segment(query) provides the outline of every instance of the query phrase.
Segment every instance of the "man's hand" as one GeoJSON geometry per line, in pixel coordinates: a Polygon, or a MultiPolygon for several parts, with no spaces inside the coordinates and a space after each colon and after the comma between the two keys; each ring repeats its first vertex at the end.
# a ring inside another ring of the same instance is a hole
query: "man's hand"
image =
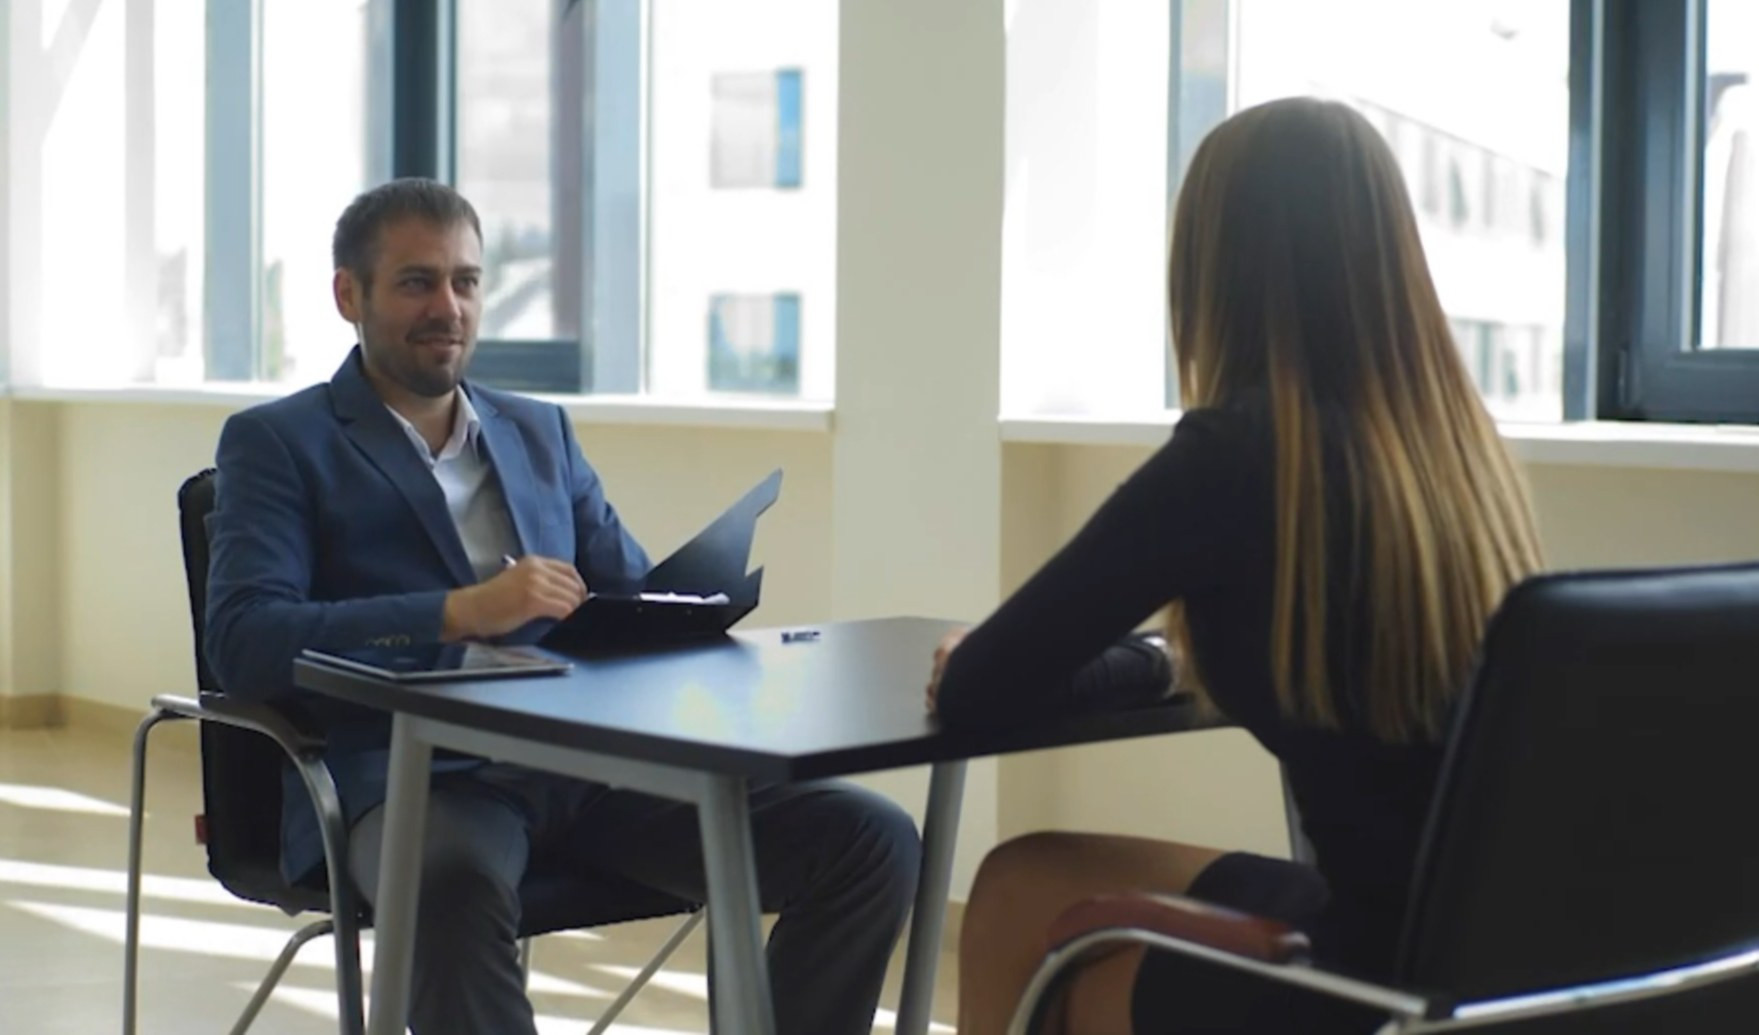
{"type": "Polygon", "coordinates": [[[950,655],[968,633],[970,629],[960,629],[946,635],[935,650],[930,680],[926,689],[926,706],[930,714],[936,714],[939,687],[950,655]]]}
{"type": "Polygon", "coordinates": [[[574,611],[587,597],[587,588],[578,570],[569,562],[529,555],[508,566],[504,571],[477,585],[450,592],[444,602],[442,638],[445,642],[501,636],[539,618],[559,619],[574,611]]]}

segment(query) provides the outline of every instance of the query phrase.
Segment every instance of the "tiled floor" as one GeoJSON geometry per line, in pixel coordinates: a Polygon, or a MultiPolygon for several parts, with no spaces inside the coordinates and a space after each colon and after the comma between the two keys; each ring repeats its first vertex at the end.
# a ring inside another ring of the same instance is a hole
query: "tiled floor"
{"type": "MultiPolygon", "coordinates": [[[[0,732],[0,1035],[89,1035],[119,1031],[128,773],[126,739],[115,733],[83,730],[0,732]]],[[[205,874],[202,850],[193,843],[191,817],[198,810],[200,791],[194,755],[156,743],[149,775],[141,1029],[142,1033],[226,1032],[287,935],[301,924],[271,909],[234,900],[205,874]]],[[[536,942],[533,990],[543,1032],[581,1032],[672,929],[669,921],[654,921],[594,932],[547,936],[536,942]]],[[[699,930],[612,1030],[623,1035],[682,1035],[707,1032],[703,937],[699,930]]],[[[270,1033],[312,1033],[336,1030],[328,941],[308,945],[253,1030],[270,1033]]],[[[949,1032],[955,992],[950,957],[942,956],[934,1031],[949,1032]]],[[[883,1004],[896,1006],[900,968],[895,963],[883,1004]]],[[[883,1010],[875,1031],[891,1031],[892,1015],[883,1010]]]]}

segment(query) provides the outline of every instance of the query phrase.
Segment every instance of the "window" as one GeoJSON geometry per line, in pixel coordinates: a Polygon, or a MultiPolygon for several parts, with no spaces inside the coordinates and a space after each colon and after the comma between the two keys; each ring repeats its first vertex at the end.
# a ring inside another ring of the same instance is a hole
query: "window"
{"type": "Polygon", "coordinates": [[[1759,7],[1747,0],[1710,0],[1705,13],[1705,148],[1703,178],[1699,347],[1705,349],[1759,349],[1759,7]]]}
{"type": "Polygon", "coordinates": [[[799,381],[800,296],[794,293],[769,296],[720,295],[711,299],[709,313],[708,387],[714,391],[798,393],[799,381]]]}
{"type": "Polygon", "coordinates": [[[1570,160],[1570,0],[1181,0],[1177,3],[1100,5],[1064,0],[1017,0],[1008,19],[1008,114],[1003,291],[1003,401],[1010,412],[1133,414],[1177,403],[1167,360],[1163,276],[1170,201],[1201,137],[1234,111],[1288,95],[1324,95],[1354,105],[1386,138],[1406,176],[1443,306],[1456,324],[1501,342],[1494,350],[1479,337],[1458,342],[1493,413],[1511,419],[1559,419],[1567,293],[1563,189],[1570,160]]]}
{"type": "Polygon", "coordinates": [[[1168,180],[1182,169],[1202,136],[1183,129],[1219,117],[1228,101],[1227,2],[1093,4],[1078,0],[1017,0],[1006,17],[1005,197],[1002,224],[1002,404],[1013,413],[1095,413],[1111,416],[1159,413],[1166,406],[1168,375],[1164,281],[1168,180]],[[1168,55],[1177,52],[1190,73],[1169,90],[1168,55]],[[1182,21],[1169,21],[1169,7],[1184,8],[1182,21]],[[1189,116],[1170,121],[1169,111],[1189,116]]]}
{"type": "Polygon", "coordinates": [[[10,48],[19,83],[9,95],[13,168],[20,169],[8,230],[15,242],[9,339],[27,341],[7,370],[27,384],[310,382],[327,378],[354,341],[331,301],[330,237],[336,217],[359,191],[394,174],[450,177],[475,204],[483,221],[488,294],[474,376],[524,390],[830,397],[834,383],[837,4],[814,0],[753,0],[705,5],[679,0],[251,0],[93,1],[29,5],[28,30],[10,48]],[[78,310],[84,328],[78,348],[42,348],[40,328],[78,310]]]}
{"type": "Polygon", "coordinates": [[[621,4],[557,3],[553,0],[458,0],[454,179],[484,219],[488,292],[476,376],[511,387],[557,391],[638,392],[687,397],[712,392],[830,398],[834,383],[836,5],[810,0],[757,0],[709,5],[666,0],[621,4]]]}
{"type": "Polygon", "coordinates": [[[200,3],[154,5],[153,136],[154,235],[155,361],[152,379],[160,383],[197,384],[203,379],[205,240],[205,154],[204,121],[197,116],[203,109],[205,91],[204,12],[200,3]]]}
{"type": "Polygon", "coordinates": [[[353,332],[337,313],[332,292],[331,236],[336,218],[368,182],[367,128],[369,0],[260,0],[262,21],[261,210],[260,321],[257,375],[261,380],[305,384],[328,379],[355,342],[353,332]],[[314,56],[322,54],[322,74],[313,74],[314,56]]]}
{"type": "Polygon", "coordinates": [[[131,32],[123,5],[112,1],[75,18],[66,12],[42,11],[41,40],[14,39],[13,46],[25,50],[36,82],[12,90],[13,117],[22,129],[12,143],[14,164],[30,165],[29,156],[38,156],[34,175],[37,205],[14,209],[22,254],[14,254],[15,288],[23,313],[21,350],[36,347],[36,354],[15,356],[20,380],[53,383],[126,383],[150,373],[156,344],[152,337],[156,299],[144,289],[151,286],[156,261],[153,210],[154,37],[131,32]],[[71,319],[78,319],[80,348],[49,348],[38,345],[50,328],[62,327],[71,319]]]}
{"type": "Polygon", "coordinates": [[[746,0],[708,4],[688,0],[651,0],[650,149],[646,387],[656,394],[687,397],[709,392],[829,399],[834,393],[838,5],[820,0],[746,0]]]}
{"type": "Polygon", "coordinates": [[[1435,0],[1420,4],[1402,0],[1233,0],[1237,36],[1232,111],[1283,96],[1315,94],[1351,103],[1381,128],[1407,176],[1433,275],[1449,318],[1478,337],[1457,341],[1492,412],[1504,419],[1556,420],[1562,416],[1561,378],[1567,291],[1561,190],[1569,161],[1570,0],[1435,0]],[[1529,211],[1514,223],[1508,185],[1523,180],[1533,185],[1529,211]]]}
{"type": "Polygon", "coordinates": [[[595,257],[612,269],[637,269],[640,255],[633,236],[612,231],[632,225],[633,219],[597,221],[595,215],[613,215],[601,189],[634,182],[638,163],[634,133],[639,83],[626,69],[601,65],[598,32],[605,30],[605,44],[638,51],[639,22],[596,17],[601,5],[535,0],[460,0],[456,7],[454,183],[477,209],[484,233],[485,297],[473,377],[508,388],[565,392],[636,390],[636,326],[614,316],[637,311],[637,281],[598,278],[595,257]],[[595,303],[603,303],[607,318],[601,326],[595,319],[595,303]]]}
{"type": "Polygon", "coordinates": [[[1612,418],[1751,423],[1759,418],[1759,218],[1751,77],[1759,68],[1759,10],[1740,0],[1625,0],[1586,7],[1577,16],[1577,36],[1604,56],[1602,76],[1578,75],[1578,122],[1599,136],[1601,159],[1595,180],[1574,193],[1577,222],[1598,227],[1597,243],[1584,236],[1579,248],[1598,252],[1573,289],[1573,307],[1594,327],[1571,370],[1565,393],[1577,400],[1574,409],[1612,418]]]}

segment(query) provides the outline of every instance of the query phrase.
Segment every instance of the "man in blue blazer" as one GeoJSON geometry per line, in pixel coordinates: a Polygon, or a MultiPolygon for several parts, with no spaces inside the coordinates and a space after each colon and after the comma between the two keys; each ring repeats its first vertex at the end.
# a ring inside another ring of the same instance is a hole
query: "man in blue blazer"
{"type": "MultiPolygon", "coordinates": [[[[481,310],[482,242],[477,214],[457,192],[430,180],[397,180],[359,196],[341,216],[334,236],[335,302],[360,342],[330,381],[235,415],[219,439],[205,651],[220,684],[230,696],[278,702],[320,725],[351,832],[349,869],[369,902],[375,897],[388,759],[388,723],[383,716],[293,690],[292,662],[302,649],[488,640],[529,643],[582,602],[588,589],[638,590],[650,566],[647,555],[618,519],[560,408],[466,382],[481,310]]],[[[411,1027],[417,1032],[535,1032],[516,954],[520,878],[530,867],[608,870],[683,898],[701,900],[706,882],[693,807],[509,765],[450,755],[435,761],[418,915],[411,1027]]],[[[765,909],[781,912],[768,947],[779,1031],[815,1035],[869,1032],[886,964],[913,897],[920,848],[913,822],[893,802],[848,785],[814,783],[760,789],[750,799],[760,890],[765,909]]],[[[284,798],[283,867],[291,880],[309,875],[322,859],[315,817],[289,771],[284,798]]]]}

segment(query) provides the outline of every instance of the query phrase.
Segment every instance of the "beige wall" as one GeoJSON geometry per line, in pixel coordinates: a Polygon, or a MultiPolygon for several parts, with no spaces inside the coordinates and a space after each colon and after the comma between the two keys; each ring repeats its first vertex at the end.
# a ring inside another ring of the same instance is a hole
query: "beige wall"
{"type": "MultiPolygon", "coordinates": [[[[19,699],[59,693],[66,686],[61,661],[59,633],[64,580],[58,577],[61,545],[59,435],[55,408],[0,398],[0,701],[19,705],[19,699]]],[[[44,714],[40,709],[8,708],[0,709],[18,715],[44,714]]]]}
{"type": "MultiPolygon", "coordinates": [[[[208,464],[226,411],[216,407],[68,403],[30,405],[51,410],[59,433],[58,579],[19,580],[20,595],[36,599],[60,589],[58,664],[72,695],[129,708],[142,708],[155,692],[188,692],[192,687],[191,635],[178,541],[174,493],[183,478],[208,464]]],[[[582,445],[606,481],[613,501],[652,554],[665,555],[775,466],[787,470],[781,499],[762,524],[753,562],[767,566],[763,619],[783,623],[813,619],[827,613],[829,594],[829,441],[822,433],[578,426],[582,445]]]]}
{"type": "Polygon", "coordinates": [[[1718,562],[1759,558],[1759,474],[1533,465],[1527,469],[1549,564],[1555,568],[1637,566],[1718,562]]]}

